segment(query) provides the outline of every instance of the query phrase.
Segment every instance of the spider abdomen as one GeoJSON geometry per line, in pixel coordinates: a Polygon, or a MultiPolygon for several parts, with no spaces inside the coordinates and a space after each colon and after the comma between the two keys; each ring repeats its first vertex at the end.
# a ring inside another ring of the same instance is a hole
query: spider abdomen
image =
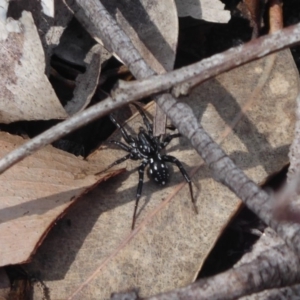
{"type": "Polygon", "coordinates": [[[158,156],[154,158],[150,158],[150,168],[149,172],[151,177],[154,181],[160,185],[165,185],[169,180],[169,171],[167,166],[165,162],[158,156]]]}

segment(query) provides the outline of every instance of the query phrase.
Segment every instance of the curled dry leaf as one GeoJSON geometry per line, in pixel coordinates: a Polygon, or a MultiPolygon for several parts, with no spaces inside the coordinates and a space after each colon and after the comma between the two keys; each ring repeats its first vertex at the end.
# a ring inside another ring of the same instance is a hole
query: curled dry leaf
{"type": "Polygon", "coordinates": [[[101,61],[100,59],[102,46],[97,44],[90,50],[85,60],[86,64],[86,70],[84,74],[80,75],[76,78],[76,87],[73,93],[73,97],[71,101],[69,101],[65,107],[66,112],[70,115],[72,115],[82,110],[87,107],[91,100],[92,96],[93,96],[98,84],[101,67],[101,61]]]}
{"type": "Polygon", "coordinates": [[[49,74],[50,64],[50,59],[53,53],[53,49],[59,44],[61,36],[68,24],[72,19],[73,15],[62,1],[56,1],[54,6],[54,0],[45,0],[41,1],[31,0],[25,1],[9,1],[10,8],[9,10],[13,18],[17,18],[24,10],[31,13],[35,23],[38,27],[38,33],[44,49],[46,64],[46,74],[49,74]]]}
{"type": "Polygon", "coordinates": [[[176,3],[179,17],[183,17],[190,16],[196,19],[205,20],[210,22],[223,23],[227,23],[230,18],[230,12],[224,10],[224,4],[219,0],[175,0],[176,3]]]}
{"type": "Polygon", "coordinates": [[[0,70],[0,93],[1,97],[0,106],[0,123],[9,123],[14,121],[27,120],[62,119],[68,117],[60,103],[45,74],[45,59],[43,49],[35,26],[32,18],[31,13],[24,11],[19,21],[20,32],[10,32],[6,38],[0,40],[1,69],[0,70]]]}
{"type": "MultiPolygon", "coordinates": [[[[72,155],[48,146],[41,151],[36,153],[30,157],[11,168],[3,174],[0,175],[0,192],[1,196],[0,207],[0,227],[1,245],[0,266],[21,263],[28,261],[55,222],[66,210],[77,199],[97,184],[109,177],[101,176],[87,175],[96,172],[91,171],[89,163],[72,155]]],[[[4,133],[0,133],[0,155],[3,156],[16,147],[25,142],[22,138],[4,133]]]]}
{"type": "MultiPolygon", "coordinates": [[[[166,188],[159,188],[145,176],[143,194],[139,206],[136,230],[132,233],[130,229],[138,180],[137,162],[128,161],[121,166],[126,165],[127,172],[119,177],[107,182],[84,197],[67,215],[72,224],[71,228],[61,221],[60,229],[55,229],[42,246],[30,268],[34,272],[40,271],[42,278],[50,290],[51,299],[107,299],[111,293],[135,287],[140,288],[140,296],[151,295],[185,285],[192,282],[219,235],[240,205],[239,199],[220,183],[214,181],[207,167],[191,147],[185,138],[173,141],[167,149],[168,154],[176,156],[192,176],[199,215],[194,215],[188,189],[179,171],[174,166],[171,182],[166,188]]],[[[190,104],[203,125],[215,139],[219,141],[227,152],[246,173],[255,181],[259,183],[269,174],[279,169],[286,163],[288,148],[293,138],[294,114],[294,100],[298,90],[297,72],[288,51],[284,51],[273,57],[257,61],[217,77],[201,85],[191,96],[184,99],[190,104]],[[233,131],[226,132],[226,128],[244,107],[249,108],[240,122],[236,124],[233,131]]],[[[124,155],[123,151],[110,147],[104,146],[88,159],[103,168],[124,155]]],[[[133,117],[126,126],[131,131],[136,131],[143,124],[139,115],[133,117]]],[[[39,291],[35,290],[35,299],[39,299],[39,291]]],[[[120,132],[112,137],[120,140],[120,132]]],[[[149,108],[151,115],[154,110],[149,108]]]]}

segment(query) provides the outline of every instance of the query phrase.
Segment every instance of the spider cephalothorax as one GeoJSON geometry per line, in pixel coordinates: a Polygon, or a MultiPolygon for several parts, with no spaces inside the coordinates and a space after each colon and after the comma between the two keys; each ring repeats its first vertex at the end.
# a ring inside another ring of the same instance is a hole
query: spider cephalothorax
{"type": "Polygon", "coordinates": [[[135,106],[141,115],[146,128],[140,127],[138,135],[135,137],[127,133],[123,126],[111,115],[110,116],[111,121],[119,128],[126,144],[115,140],[109,142],[118,146],[128,153],[128,154],[107,167],[104,171],[129,159],[136,160],[143,160],[138,170],[139,172],[139,181],[137,189],[136,200],[132,223],[132,229],[134,229],[137,209],[139,200],[140,199],[143,185],[144,173],[146,167],[149,163],[149,172],[152,179],[160,185],[165,185],[169,179],[169,171],[167,166],[167,162],[176,164],[185,179],[189,185],[192,203],[197,214],[197,209],[194,201],[191,181],[189,176],[178,159],[169,155],[163,155],[161,152],[170,142],[174,138],[180,137],[180,134],[168,134],[161,140],[161,136],[155,137],[153,134],[152,125],[141,108],[137,104],[135,106]]]}

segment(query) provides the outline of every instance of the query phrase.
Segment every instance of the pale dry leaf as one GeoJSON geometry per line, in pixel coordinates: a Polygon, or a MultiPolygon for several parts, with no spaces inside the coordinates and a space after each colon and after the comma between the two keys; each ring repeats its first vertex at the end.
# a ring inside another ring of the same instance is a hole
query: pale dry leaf
{"type": "Polygon", "coordinates": [[[230,12],[225,10],[224,9],[224,4],[219,0],[175,0],[177,7],[179,17],[185,17],[190,16],[194,18],[211,22],[222,23],[227,23],[230,19],[230,12]]]}
{"type": "Polygon", "coordinates": [[[9,0],[0,0],[0,41],[7,39],[8,36],[10,32],[15,33],[19,33],[21,32],[21,28],[20,23],[15,20],[14,20],[11,18],[6,18],[6,16],[9,4],[9,0]]]}
{"type": "MultiPolygon", "coordinates": [[[[178,22],[176,8],[174,1],[169,0],[153,2],[152,0],[138,0],[130,1],[110,0],[100,1],[117,21],[121,27],[130,38],[132,42],[148,65],[158,73],[162,73],[164,70],[172,70],[174,65],[178,35],[178,22]]],[[[102,43],[102,38],[98,32],[89,21],[82,9],[77,6],[75,1],[68,0],[64,0],[75,14],[77,19],[98,42],[102,43]]]]}
{"type": "Polygon", "coordinates": [[[54,0],[41,0],[42,10],[44,14],[50,17],[54,18],[54,0]]]}
{"type": "MultiPolygon", "coordinates": [[[[68,226],[65,221],[60,223],[60,228],[54,230],[45,241],[30,268],[34,272],[39,271],[50,291],[51,299],[107,299],[111,293],[136,287],[140,289],[140,296],[151,295],[185,285],[193,281],[207,256],[224,228],[240,205],[240,200],[221,184],[213,180],[208,169],[184,137],[173,141],[167,149],[167,153],[180,159],[188,172],[193,175],[194,190],[200,215],[194,215],[191,203],[188,188],[176,166],[173,170],[170,184],[164,188],[158,187],[145,176],[143,194],[139,206],[136,230],[132,233],[130,229],[138,180],[137,162],[129,161],[119,166],[126,166],[127,172],[119,177],[109,181],[87,195],[70,212],[67,217],[73,226],[68,226]]],[[[183,99],[191,105],[195,114],[209,133],[220,142],[230,157],[257,183],[262,182],[266,176],[282,168],[287,161],[288,148],[293,136],[295,97],[298,92],[297,70],[288,51],[282,51],[272,58],[262,59],[219,76],[205,83],[195,90],[191,96],[183,99]],[[226,128],[241,111],[244,106],[248,109],[247,113],[235,127],[234,132],[227,132],[226,128]]],[[[103,168],[124,155],[124,151],[116,149],[109,145],[101,148],[90,157],[90,161],[103,168]]],[[[125,125],[131,133],[144,124],[138,114],[125,125]]],[[[118,133],[111,138],[119,140],[122,136],[118,133]]],[[[150,107],[149,112],[153,115],[154,108],[150,107]]],[[[41,297],[36,290],[35,299],[41,297]]]]}
{"type": "MultiPolygon", "coordinates": [[[[90,164],[77,157],[54,148],[52,146],[48,146],[11,168],[0,176],[0,227],[1,245],[0,266],[21,263],[28,261],[55,222],[66,210],[77,199],[99,182],[108,178],[102,176],[89,175],[92,173],[90,164]]],[[[0,133],[0,156],[3,156],[24,142],[22,138],[4,133],[0,133]]]]}
{"type": "Polygon", "coordinates": [[[1,93],[0,110],[1,110],[0,119],[0,123],[9,123],[15,121],[26,120],[62,119],[68,117],[67,116],[45,74],[45,59],[43,49],[35,26],[30,12],[23,12],[19,22],[21,32],[12,32],[8,34],[7,38],[0,41],[0,52],[2,65],[0,72],[0,89],[1,93]]]}
{"type": "MultiPolygon", "coordinates": [[[[54,12],[54,17],[50,17],[46,15],[42,12],[43,7],[43,3],[39,1],[35,0],[29,0],[25,1],[11,1],[9,10],[13,18],[17,18],[24,11],[31,12],[35,24],[38,24],[38,33],[44,49],[45,54],[46,66],[46,74],[49,75],[49,66],[51,57],[53,53],[53,49],[59,44],[61,36],[65,30],[65,29],[73,17],[73,15],[62,1],[55,1],[54,12]]],[[[43,1],[47,4],[52,5],[53,0],[43,1]]],[[[51,10],[54,8],[50,7],[49,14],[52,14],[51,10]]]]}
{"type": "Polygon", "coordinates": [[[53,55],[54,55],[61,59],[69,64],[74,65],[78,67],[86,68],[86,57],[91,49],[95,45],[95,41],[85,29],[81,25],[74,17],[71,22],[70,22],[60,38],[58,45],[53,49],[53,55]]]}
{"type": "Polygon", "coordinates": [[[97,44],[90,50],[86,57],[85,61],[86,65],[86,69],[85,73],[77,76],[76,81],[76,87],[73,93],[73,97],[71,101],[69,101],[65,107],[66,112],[70,115],[72,115],[83,110],[90,102],[93,96],[98,84],[101,67],[101,45],[97,44]]]}

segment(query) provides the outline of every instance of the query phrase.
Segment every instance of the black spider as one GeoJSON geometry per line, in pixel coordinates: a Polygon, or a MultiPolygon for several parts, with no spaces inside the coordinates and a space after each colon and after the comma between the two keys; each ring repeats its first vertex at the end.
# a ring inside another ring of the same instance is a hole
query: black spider
{"type": "Polygon", "coordinates": [[[178,159],[169,155],[162,155],[161,152],[170,142],[173,138],[177,138],[181,136],[180,134],[167,134],[162,141],[161,136],[153,137],[153,130],[151,125],[143,110],[138,105],[134,104],[141,115],[146,128],[140,127],[138,135],[135,137],[127,133],[123,126],[117,122],[113,115],[110,115],[111,121],[119,128],[124,139],[127,144],[113,140],[109,141],[117,146],[130,153],[125,156],[117,160],[106,168],[101,173],[116,165],[121,163],[128,159],[137,160],[143,160],[138,170],[139,172],[139,181],[137,189],[136,200],[133,216],[132,225],[132,230],[134,229],[137,209],[139,200],[140,199],[143,185],[144,173],[145,169],[148,164],[150,165],[150,170],[149,170],[151,178],[157,183],[164,186],[169,180],[169,171],[166,162],[175,163],[189,185],[189,188],[192,202],[196,213],[198,214],[194,199],[191,180],[189,176],[178,159]]]}

